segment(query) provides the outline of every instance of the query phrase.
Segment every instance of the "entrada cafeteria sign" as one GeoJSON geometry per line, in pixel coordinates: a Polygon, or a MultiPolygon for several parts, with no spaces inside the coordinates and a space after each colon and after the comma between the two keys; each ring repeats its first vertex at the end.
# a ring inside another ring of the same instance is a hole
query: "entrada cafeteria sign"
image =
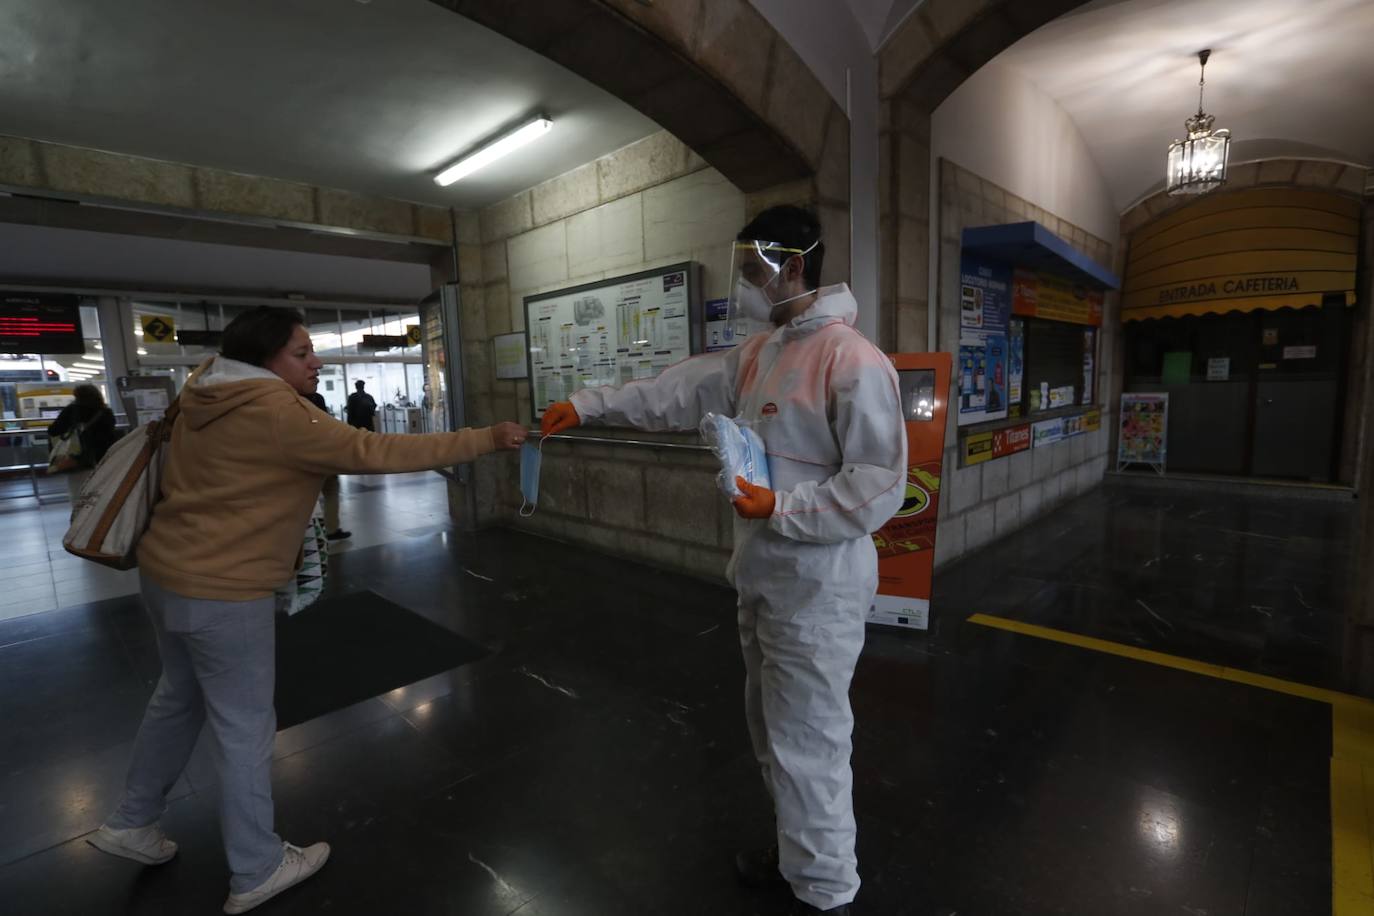
{"type": "MultiPolygon", "coordinates": [[[[1300,287],[1296,277],[1271,276],[1264,277],[1236,278],[1225,280],[1220,287],[1222,293],[1229,295],[1299,291],[1300,287]]],[[[1198,283],[1167,288],[1160,291],[1158,301],[1159,305],[1217,297],[1219,288],[1215,281],[1206,281],[1198,283]]]]}

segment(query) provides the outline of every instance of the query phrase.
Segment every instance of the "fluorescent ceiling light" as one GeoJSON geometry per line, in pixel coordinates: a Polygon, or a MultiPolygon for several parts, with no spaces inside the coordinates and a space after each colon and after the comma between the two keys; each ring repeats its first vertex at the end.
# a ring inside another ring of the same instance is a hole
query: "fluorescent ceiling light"
{"type": "Polygon", "coordinates": [[[547,133],[551,127],[552,121],[543,117],[539,117],[455,162],[436,175],[434,179],[439,186],[448,186],[488,165],[547,133]]]}
{"type": "Polygon", "coordinates": [[[85,369],[89,369],[99,371],[104,371],[104,366],[100,364],[79,361],[72,364],[72,368],[85,369]]]}

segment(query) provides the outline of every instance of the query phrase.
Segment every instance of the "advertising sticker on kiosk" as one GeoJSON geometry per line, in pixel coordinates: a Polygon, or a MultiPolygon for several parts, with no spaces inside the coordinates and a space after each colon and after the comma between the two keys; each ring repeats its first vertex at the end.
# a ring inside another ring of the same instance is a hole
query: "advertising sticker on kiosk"
{"type": "Polygon", "coordinates": [[[897,372],[908,441],[908,468],[904,500],[896,515],[873,536],[879,559],[879,588],[868,616],[869,622],[927,630],[933,571],[951,366],[950,353],[896,354],[890,357],[897,372]]]}

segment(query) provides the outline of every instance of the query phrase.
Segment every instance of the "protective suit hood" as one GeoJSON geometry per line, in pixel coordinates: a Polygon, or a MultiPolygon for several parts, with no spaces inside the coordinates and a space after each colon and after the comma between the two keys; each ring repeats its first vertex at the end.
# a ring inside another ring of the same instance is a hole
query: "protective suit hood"
{"type": "Polygon", "coordinates": [[[779,328],[788,339],[813,333],[831,324],[840,322],[849,327],[854,327],[857,318],[858,304],[846,283],[818,288],[816,301],[804,312],[779,328]]]}

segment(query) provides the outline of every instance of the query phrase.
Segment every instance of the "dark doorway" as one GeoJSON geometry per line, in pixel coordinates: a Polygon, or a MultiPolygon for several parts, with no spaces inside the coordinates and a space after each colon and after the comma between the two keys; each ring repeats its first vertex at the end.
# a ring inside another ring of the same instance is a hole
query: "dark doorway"
{"type": "Polygon", "coordinates": [[[1336,480],[1350,323],[1353,312],[1340,301],[1307,308],[1160,319],[1125,325],[1125,392],[1161,391],[1170,394],[1168,468],[1174,471],[1264,477],[1327,483],[1336,480]]]}

